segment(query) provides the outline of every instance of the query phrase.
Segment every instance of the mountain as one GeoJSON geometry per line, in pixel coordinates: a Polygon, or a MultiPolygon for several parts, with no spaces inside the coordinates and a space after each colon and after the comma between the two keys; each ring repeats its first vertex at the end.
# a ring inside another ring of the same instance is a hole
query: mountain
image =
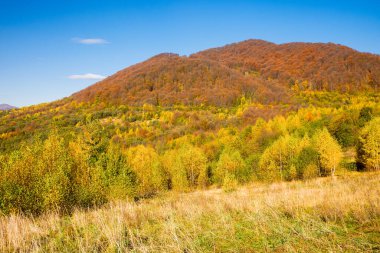
{"type": "Polygon", "coordinates": [[[228,45],[223,47],[206,50],[192,55],[192,58],[213,60],[226,66],[242,73],[260,73],[261,77],[276,79],[285,84],[290,85],[294,85],[296,81],[307,81],[309,88],[316,90],[324,89],[329,90],[352,91],[367,89],[378,89],[380,85],[380,56],[372,54],[358,52],[348,47],[331,43],[288,43],[279,45],[261,40],[248,40],[241,42],[228,45]]]}
{"type": "Polygon", "coordinates": [[[73,99],[82,102],[88,102],[101,101],[110,104],[121,104],[140,105],[147,103],[156,105],[193,104],[230,105],[237,102],[243,95],[261,103],[283,102],[289,98],[289,88],[317,90],[351,91],[370,90],[377,90],[380,85],[380,55],[359,52],[347,47],[331,43],[288,43],[279,45],[261,40],[248,40],[245,41],[203,51],[193,54],[188,57],[169,53],[157,55],[143,62],[124,69],[109,77],[73,95],[73,99]]]}
{"type": "Polygon", "coordinates": [[[15,109],[16,107],[6,104],[0,104],[0,111],[11,110],[11,109],[15,109]]]}
{"type": "Polygon", "coordinates": [[[286,97],[286,90],[276,80],[270,81],[254,76],[244,76],[238,71],[217,62],[206,59],[195,58],[166,53],[155,56],[146,61],[127,68],[84,90],[73,95],[73,98],[80,101],[93,101],[100,100],[108,103],[140,105],[147,103],[156,105],[191,104],[211,104],[220,106],[232,104],[243,95],[247,95],[256,99],[262,102],[271,102],[286,97]]]}

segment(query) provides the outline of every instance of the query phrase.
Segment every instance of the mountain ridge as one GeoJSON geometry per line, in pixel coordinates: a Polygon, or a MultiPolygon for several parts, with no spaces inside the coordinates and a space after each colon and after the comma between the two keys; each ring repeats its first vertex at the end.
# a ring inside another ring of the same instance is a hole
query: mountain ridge
{"type": "Polygon", "coordinates": [[[375,54],[363,53],[343,45],[331,43],[317,43],[297,42],[278,44],[262,40],[248,40],[205,50],[184,57],[174,53],[161,53],[141,62],[121,70],[103,80],[76,93],[70,97],[81,102],[88,102],[101,101],[112,104],[121,104],[140,105],[147,103],[156,105],[191,104],[210,104],[220,106],[233,104],[244,96],[263,103],[280,103],[284,100],[289,99],[289,90],[299,89],[322,90],[345,92],[354,92],[364,90],[378,90],[380,85],[380,56],[375,54]]]}
{"type": "Polygon", "coordinates": [[[104,101],[119,103],[139,104],[148,103],[157,105],[188,104],[204,104],[226,105],[232,103],[243,94],[255,94],[256,98],[263,102],[274,97],[273,90],[278,94],[284,94],[287,92],[283,88],[274,81],[269,81],[254,77],[245,77],[235,70],[210,60],[193,58],[171,53],[165,53],[154,56],[143,62],[131,66],[118,72],[111,76],[77,93],[74,93],[72,97],[77,100],[84,101],[94,101],[98,97],[102,97],[104,101]],[[270,87],[266,87],[267,83],[271,83],[270,87]]]}
{"type": "Polygon", "coordinates": [[[266,78],[272,78],[280,80],[286,84],[293,85],[297,81],[308,81],[311,89],[322,90],[321,89],[347,91],[355,91],[369,88],[378,90],[380,82],[380,55],[368,53],[363,53],[343,45],[332,43],[318,43],[296,42],[280,44],[276,44],[260,40],[247,40],[240,42],[231,44],[221,47],[209,49],[193,54],[189,57],[211,59],[230,67],[244,71],[258,71],[266,78]]]}

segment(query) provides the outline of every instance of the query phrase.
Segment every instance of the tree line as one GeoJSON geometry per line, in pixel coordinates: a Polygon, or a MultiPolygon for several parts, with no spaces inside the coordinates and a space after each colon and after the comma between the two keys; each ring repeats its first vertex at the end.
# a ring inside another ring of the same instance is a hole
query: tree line
{"type": "Polygon", "coordinates": [[[312,113],[304,111],[284,117],[280,117],[267,121],[260,119],[254,124],[240,129],[227,126],[208,133],[193,133],[154,143],[129,143],[128,136],[136,134],[118,130],[109,136],[98,119],[83,127],[81,132],[61,133],[55,128],[46,136],[34,136],[32,140],[26,141],[16,150],[0,156],[0,210],[4,214],[18,212],[37,214],[50,210],[59,210],[63,212],[71,212],[73,208],[97,206],[113,200],[124,199],[138,200],[169,190],[184,192],[205,188],[214,185],[231,191],[238,185],[253,181],[261,181],[265,182],[299,180],[322,176],[334,176],[339,168],[346,167],[344,151],[354,146],[357,154],[355,158],[355,170],[380,170],[380,117],[373,117],[372,108],[363,107],[359,112],[355,122],[359,122],[357,136],[347,135],[347,121],[334,124],[334,128],[328,126],[333,120],[324,118],[318,110],[312,113]]]}

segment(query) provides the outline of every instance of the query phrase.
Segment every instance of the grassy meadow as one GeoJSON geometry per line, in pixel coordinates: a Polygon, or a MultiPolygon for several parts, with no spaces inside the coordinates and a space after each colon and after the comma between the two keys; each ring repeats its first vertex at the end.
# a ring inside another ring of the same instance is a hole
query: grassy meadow
{"type": "Polygon", "coordinates": [[[145,199],[138,202],[118,201],[90,210],[76,210],[69,216],[62,216],[53,211],[35,218],[14,214],[0,218],[0,251],[5,252],[376,252],[380,250],[380,172],[343,172],[334,177],[318,178],[306,181],[279,182],[270,184],[266,183],[251,183],[233,190],[212,189],[187,193],[167,192],[153,199],[145,199]]]}

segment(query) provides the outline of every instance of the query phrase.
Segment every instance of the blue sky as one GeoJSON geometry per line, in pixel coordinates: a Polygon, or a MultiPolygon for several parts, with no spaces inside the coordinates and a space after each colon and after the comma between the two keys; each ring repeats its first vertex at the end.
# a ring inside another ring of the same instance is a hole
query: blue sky
{"type": "Polygon", "coordinates": [[[359,0],[355,1],[316,1],[278,1],[274,0],[264,1],[223,0],[215,1],[130,1],[64,0],[34,1],[0,0],[0,103],[22,106],[52,101],[67,96],[94,83],[103,77],[162,52],[172,52],[186,55],[205,49],[252,38],[262,39],[277,43],[300,41],[307,42],[332,42],[346,45],[358,50],[380,54],[380,1],[359,0]]]}

